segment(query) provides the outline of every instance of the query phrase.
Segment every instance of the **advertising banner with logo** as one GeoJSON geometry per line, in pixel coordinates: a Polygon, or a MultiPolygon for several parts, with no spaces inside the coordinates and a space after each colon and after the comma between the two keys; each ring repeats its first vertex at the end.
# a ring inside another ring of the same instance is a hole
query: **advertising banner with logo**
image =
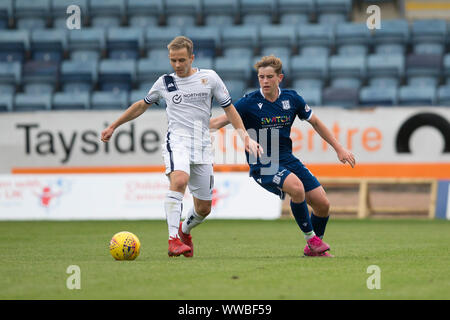
{"type": "MultiPolygon", "coordinates": [[[[443,107],[397,107],[354,109],[316,107],[312,110],[324,123],[343,146],[355,154],[357,165],[353,170],[339,162],[334,151],[322,139],[305,120],[291,119],[284,113],[289,106],[285,104],[277,116],[265,117],[263,104],[260,116],[262,122],[274,127],[294,121],[291,134],[293,152],[318,176],[390,176],[450,178],[450,109],[443,107]]],[[[65,168],[69,170],[82,167],[98,168],[113,167],[158,167],[162,172],[161,144],[165,143],[167,124],[165,110],[149,110],[140,117],[120,127],[115,133],[109,143],[102,143],[99,138],[102,130],[120,115],[122,111],[79,111],[20,113],[9,113],[0,115],[0,173],[16,172],[31,173],[33,168],[65,168]]],[[[233,127],[229,125],[212,134],[215,165],[246,165],[243,145],[233,127]]],[[[221,108],[213,108],[213,117],[224,113],[221,108]]]]}
{"type": "MultiPolygon", "coordinates": [[[[61,175],[0,175],[0,220],[94,220],[117,219],[165,219],[164,199],[168,189],[168,179],[161,173],[140,174],[92,175],[88,174],[78,175],[73,174],[61,175]]],[[[216,173],[213,194],[212,211],[208,219],[278,219],[281,214],[281,199],[259,187],[256,182],[243,172],[224,174],[216,173]]],[[[187,191],[185,196],[183,218],[193,204],[191,194],[187,191]]]]}

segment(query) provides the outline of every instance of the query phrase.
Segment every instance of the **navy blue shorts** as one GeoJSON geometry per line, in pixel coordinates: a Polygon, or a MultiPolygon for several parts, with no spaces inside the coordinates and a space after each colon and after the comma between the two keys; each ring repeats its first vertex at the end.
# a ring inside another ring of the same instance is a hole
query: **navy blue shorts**
{"type": "Polygon", "coordinates": [[[295,158],[295,159],[289,161],[280,163],[279,167],[276,174],[270,175],[261,175],[259,170],[255,170],[252,172],[250,174],[257,183],[270,192],[280,196],[281,199],[284,199],[285,194],[282,190],[283,185],[285,180],[290,173],[295,174],[300,180],[303,184],[306,193],[320,186],[320,184],[316,177],[301,163],[301,161],[295,158]]]}

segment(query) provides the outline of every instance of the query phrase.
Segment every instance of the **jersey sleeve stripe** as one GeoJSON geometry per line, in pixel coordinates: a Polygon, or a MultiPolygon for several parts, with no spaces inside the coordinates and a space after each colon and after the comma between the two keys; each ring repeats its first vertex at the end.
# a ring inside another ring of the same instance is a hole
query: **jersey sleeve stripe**
{"type": "Polygon", "coordinates": [[[232,101],[231,98],[229,98],[223,101],[224,102],[219,102],[219,105],[222,107],[226,107],[230,105],[232,101]]]}

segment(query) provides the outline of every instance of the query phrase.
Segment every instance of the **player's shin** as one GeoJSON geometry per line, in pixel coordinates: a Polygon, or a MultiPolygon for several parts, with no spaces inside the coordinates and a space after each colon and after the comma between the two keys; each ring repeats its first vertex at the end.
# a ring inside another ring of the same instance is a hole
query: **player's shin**
{"type": "Polygon", "coordinates": [[[182,225],[182,232],[185,234],[190,234],[191,230],[198,225],[204,221],[205,217],[200,215],[196,213],[194,207],[192,207],[189,211],[182,225]]]}
{"type": "Polygon", "coordinates": [[[322,239],[324,235],[329,216],[325,217],[320,217],[315,215],[313,211],[311,214],[311,221],[314,231],[318,237],[322,239]]]}
{"type": "Polygon", "coordinates": [[[291,200],[290,204],[292,212],[297,223],[300,228],[304,234],[306,240],[308,240],[315,236],[309,214],[309,212],[306,201],[304,201],[300,203],[296,203],[292,201],[291,200]]]}
{"type": "Polygon", "coordinates": [[[179,192],[169,190],[166,196],[164,203],[167,224],[168,226],[169,238],[178,238],[178,231],[182,210],[182,206],[183,194],[179,192]]]}

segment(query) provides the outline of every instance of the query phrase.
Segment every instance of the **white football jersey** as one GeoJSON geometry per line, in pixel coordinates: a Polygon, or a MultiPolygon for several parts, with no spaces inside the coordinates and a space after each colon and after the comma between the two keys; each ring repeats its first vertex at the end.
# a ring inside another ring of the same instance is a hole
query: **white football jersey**
{"type": "MultiPolygon", "coordinates": [[[[157,102],[162,98],[166,101],[166,111],[168,123],[168,132],[165,139],[170,140],[172,149],[181,144],[186,148],[190,148],[193,162],[197,162],[194,154],[201,150],[211,149],[211,141],[209,129],[209,124],[211,113],[212,101],[214,97],[221,107],[228,107],[231,103],[231,98],[228,91],[223,82],[215,71],[207,69],[198,69],[195,73],[188,77],[179,77],[174,73],[162,75],[154,84],[148,93],[144,100],[149,104],[157,102]]],[[[199,161],[203,163],[206,161],[199,161]]]]}

